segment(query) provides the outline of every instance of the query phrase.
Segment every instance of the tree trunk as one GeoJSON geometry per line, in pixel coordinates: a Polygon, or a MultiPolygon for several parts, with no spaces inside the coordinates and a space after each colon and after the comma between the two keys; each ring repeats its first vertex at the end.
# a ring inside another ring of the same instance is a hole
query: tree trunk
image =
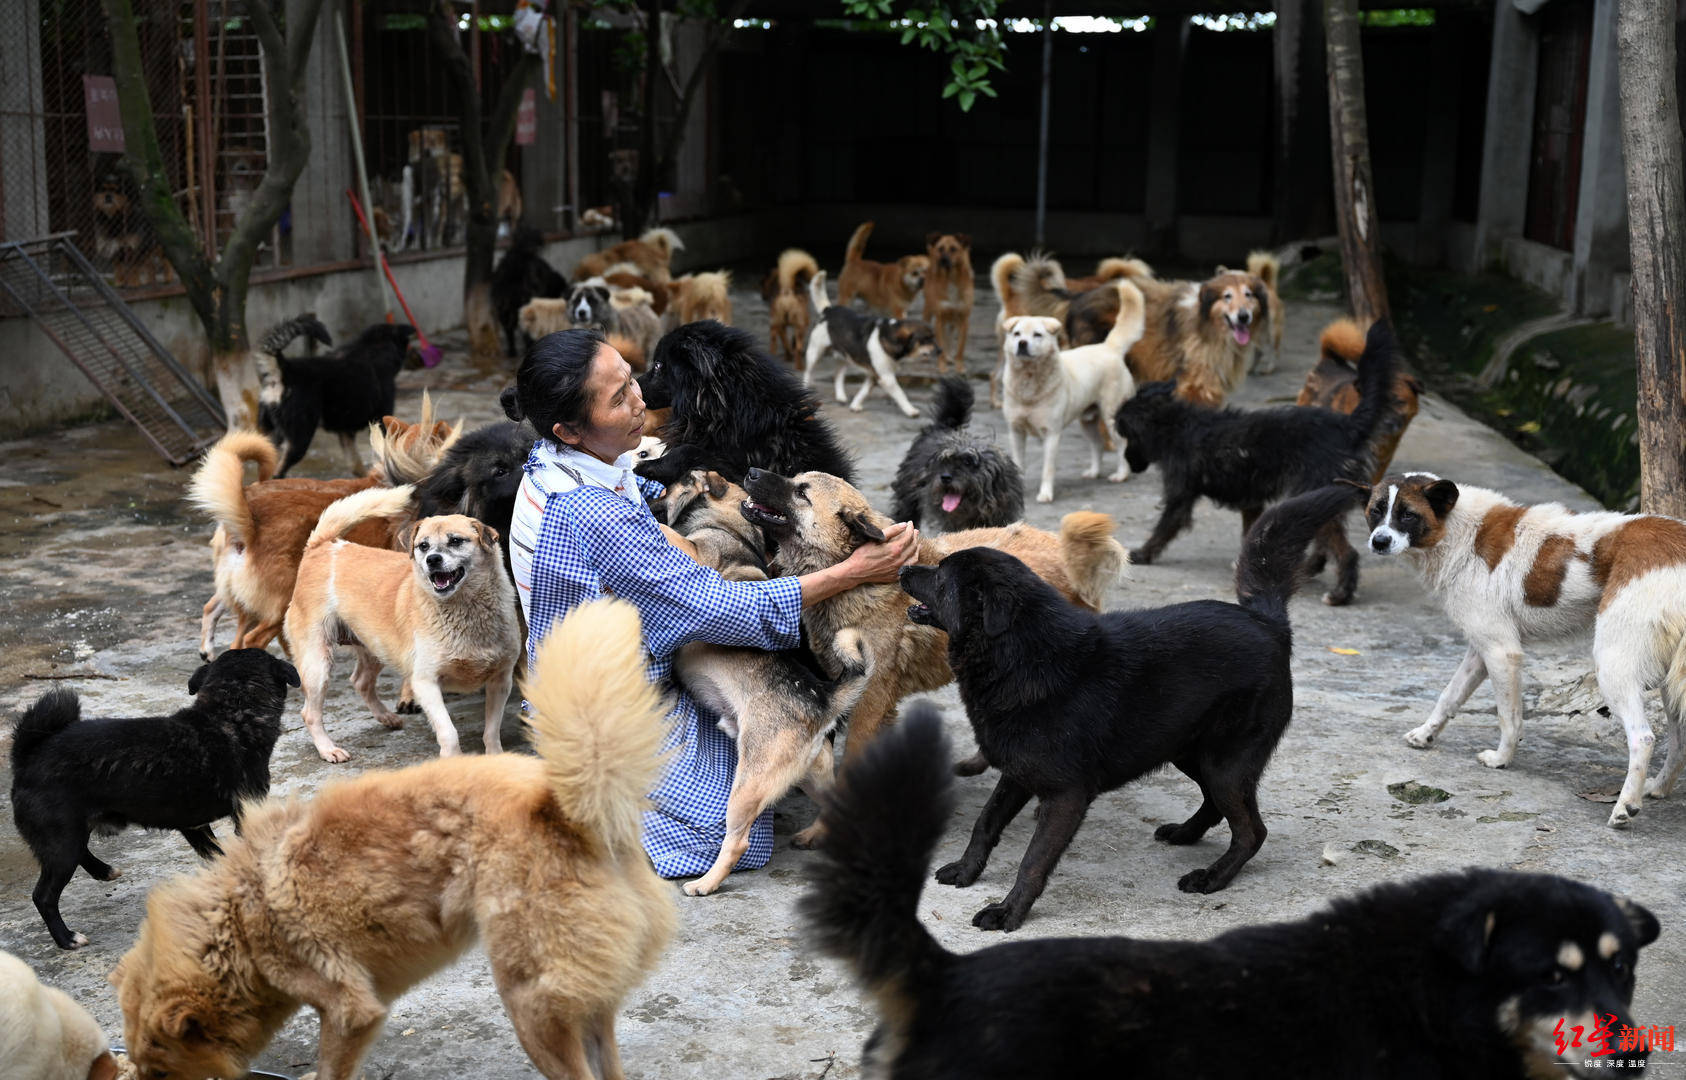
{"type": "Polygon", "coordinates": [[[1673,0],[1618,0],[1618,36],[1623,147],[1626,175],[1638,388],[1637,412],[1640,441],[1642,509],[1686,519],[1686,397],[1686,328],[1680,302],[1686,286],[1686,206],[1682,186],[1682,142],[1675,73],[1676,48],[1673,0]]]}
{"type": "Polygon", "coordinates": [[[1324,19],[1326,39],[1335,204],[1349,303],[1356,318],[1363,322],[1390,317],[1380,258],[1380,240],[1369,152],[1361,45],[1356,0],[1325,0],[1324,19]]]}

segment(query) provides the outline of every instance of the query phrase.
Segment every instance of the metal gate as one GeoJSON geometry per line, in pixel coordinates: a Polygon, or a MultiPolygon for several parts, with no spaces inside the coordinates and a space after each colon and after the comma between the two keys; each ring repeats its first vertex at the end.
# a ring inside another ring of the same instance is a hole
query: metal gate
{"type": "Polygon", "coordinates": [[[65,232],[31,240],[0,243],[0,316],[27,314],[123,415],[133,422],[165,459],[175,466],[191,462],[226,429],[221,404],[172,357],[104,280],[65,232]]]}

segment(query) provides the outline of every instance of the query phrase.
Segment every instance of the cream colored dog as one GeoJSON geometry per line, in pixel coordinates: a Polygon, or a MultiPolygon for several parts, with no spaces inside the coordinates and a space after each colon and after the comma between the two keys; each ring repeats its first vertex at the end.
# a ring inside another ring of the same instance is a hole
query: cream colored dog
{"type": "Polygon", "coordinates": [[[0,951],[0,1074],[8,1080],[111,1080],[118,1075],[118,1066],[108,1048],[107,1040],[92,1015],[62,991],[39,983],[31,969],[17,958],[0,951]]]}
{"type": "Polygon", "coordinates": [[[378,720],[388,728],[401,728],[403,718],[387,709],[376,695],[376,680],[384,665],[392,667],[410,682],[414,698],[434,728],[442,757],[460,753],[458,735],[443,701],[443,691],[468,692],[485,688],[484,743],[487,754],[501,751],[500,726],[522,645],[513,588],[503,566],[497,531],[470,517],[459,515],[428,517],[405,527],[398,536],[401,551],[365,547],[340,540],[341,534],[363,519],[402,513],[411,501],[411,487],[363,491],[329,506],[308,539],[285,625],[305,694],[304,722],[323,760],[344,763],[350,756],[328,738],[323,724],[322,704],[336,642],[349,644],[357,659],[351,681],[378,720]]]}
{"type": "MultiPolygon", "coordinates": [[[[1118,281],[1120,315],[1103,343],[1063,350],[1059,349],[1060,319],[1025,315],[1006,320],[1003,350],[1005,373],[1004,413],[1009,427],[1009,451],[1015,463],[1024,468],[1026,435],[1041,436],[1044,446],[1044,462],[1037,502],[1048,503],[1054,499],[1054,479],[1058,448],[1063,428],[1081,417],[1081,427],[1090,442],[1092,461],[1082,475],[1087,479],[1099,476],[1106,433],[1119,406],[1134,395],[1135,386],[1123,356],[1144,332],[1144,303],[1140,291],[1128,281],[1118,281]]],[[[1118,467],[1108,480],[1120,483],[1130,477],[1123,438],[1117,439],[1118,467]]]]}

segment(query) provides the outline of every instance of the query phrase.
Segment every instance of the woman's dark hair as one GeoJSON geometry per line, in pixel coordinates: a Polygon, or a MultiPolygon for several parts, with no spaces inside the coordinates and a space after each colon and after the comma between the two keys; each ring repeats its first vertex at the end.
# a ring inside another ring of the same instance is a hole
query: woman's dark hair
{"type": "Polygon", "coordinates": [[[507,416],[514,421],[529,420],[541,436],[553,444],[558,443],[553,429],[558,422],[566,427],[580,427],[585,420],[591,403],[587,387],[594,360],[605,343],[605,336],[598,329],[569,329],[544,336],[531,344],[516,374],[516,383],[502,392],[500,402],[507,416]]]}

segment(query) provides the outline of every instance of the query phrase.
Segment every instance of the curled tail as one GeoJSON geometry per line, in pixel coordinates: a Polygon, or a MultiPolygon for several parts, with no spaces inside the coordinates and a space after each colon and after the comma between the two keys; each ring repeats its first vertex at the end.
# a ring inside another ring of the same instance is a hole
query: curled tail
{"type": "Polygon", "coordinates": [[[1347,511],[1364,497],[1367,488],[1344,484],[1332,484],[1279,502],[1264,512],[1245,537],[1236,572],[1236,589],[1238,604],[1288,628],[1287,602],[1299,586],[1305,547],[1325,524],[1347,511]]]}
{"type": "Polygon", "coordinates": [[[950,375],[940,379],[933,395],[933,422],[931,426],[935,428],[957,430],[965,427],[969,422],[974,405],[975,395],[969,381],[962,377],[950,375]]]}
{"type": "Polygon", "coordinates": [[[1062,265],[1051,256],[1035,251],[1012,275],[1011,285],[1022,309],[1022,313],[1063,318],[1071,297],[1062,265]]]}
{"type": "Polygon", "coordinates": [[[465,421],[460,419],[454,426],[436,418],[429,392],[424,388],[419,419],[415,424],[408,424],[393,416],[385,416],[378,424],[371,424],[368,431],[375,470],[388,486],[419,483],[436,468],[443,455],[462,435],[465,421]]]}
{"type": "Polygon", "coordinates": [[[910,1024],[909,999],[932,970],[950,958],[918,920],[917,907],[924,879],[954,804],[949,748],[936,707],[924,701],[913,704],[900,724],[879,735],[858,759],[845,767],[835,788],[823,798],[821,858],[810,872],[808,888],[799,902],[811,942],[824,953],[844,961],[878,1001],[886,1024],[910,1024]]]}
{"type": "Polygon", "coordinates": [[[846,247],[845,260],[845,266],[859,262],[864,256],[864,251],[867,241],[875,226],[875,222],[867,221],[859,225],[852,235],[846,247]]]}
{"type": "Polygon", "coordinates": [[[1060,541],[1063,563],[1073,591],[1090,610],[1100,612],[1106,590],[1117,583],[1129,561],[1128,551],[1115,539],[1115,520],[1109,515],[1086,511],[1078,511],[1066,515],[1061,521],[1060,541]]]}
{"type": "Polygon", "coordinates": [[[665,719],[669,703],[648,678],[638,609],[623,601],[602,598],[576,607],[540,643],[521,691],[533,709],[528,721],[530,740],[544,764],[551,792],[560,811],[615,855],[643,859],[640,843],[641,817],[666,762],[662,748],[668,729],[665,719]]]}
{"type": "Polygon", "coordinates": [[[41,744],[80,718],[80,707],[78,695],[72,691],[60,688],[49,691],[27,709],[17,723],[14,730],[11,760],[14,777],[41,744]]]}
{"type": "Polygon", "coordinates": [[[1022,255],[1015,252],[1007,252],[998,257],[991,265],[990,277],[998,303],[1004,311],[1010,310],[1014,277],[1024,265],[1025,261],[1022,255]]]}
{"type": "Polygon", "coordinates": [[[1145,331],[1145,301],[1139,289],[1127,277],[1114,282],[1119,298],[1119,309],[1113,326],[1105,340],[1105,344],[1122,355],[1140,341],[1145,331]]]}
{"type": "Polygon", "coordinates": [[[1371,326],[1367,336],[1364,351],[1358,362],[1357,383],[1359,402],[1351,415],[1351,432],[1354,448],[1362,447],[1369,442],[1378,425],[1394,408],[1393,388],[1395,380],[1396,352],[1395,341],[1389,325],[1380,320],[1371,326]]]}
{"type": "Polygon", "coordinates": [[[819,272],[818,264],[812,255],[802,249],[790,248],[781,252],[777,264],[777,284],[780,292],[794,294],[806,287],[809,280],[819,272]]]}
{"type": "Polygon", "coordinates": [[[257,463],[257,481],[267,481],[274,475],[278,462],[278,451],[267,438],[255,432],[234,430],[225,435],[209,450],[189,483],[188,496],[191,503],[219,524],[231,539],[243,545],[250,543],[254,525],[245,493],[244,467],[247,462],[257,463]]]}
{"type": "Polygon", "coordinates": [[[305,313],[281,323],[269,330],[260,341],[260,349],[277,358],[298,337],[305,336],[325,347],[331,347],[333,343],[331,336],[326,328],[313,314],[305,313]]]}
{"type": "Polygon", "coordinates": [[[364,520],[379,517],[396,517],[410,512],[414,488],[409,485],[388,488],[369,488],[333,502],[324,510],[304,546],[306,551],[336,539],[364,520]]]}
{"type": "Polygon", "coordinates": [[[1142,259],[1132,257],[1105,259],[1100,263],[1097,272],[1103,276],[1114,276],[1107,273],[1110,264],[1116,263],[1119,277],[1136,280],[1156,280],[1154,269],[1142,259]]]}
{"type": "Polygon", "coordinates": [[[1353,318],[1343,317],[1330,322],[1321,332],[1319,342],[1321,357],[1355,371],[1359,360],[1365,349],[1366,339],[1365,332],[1353,318]]]}
{"type": "Polygon", "coordinates": [[[656,227],[645,231],[640,237],[641,242],[648,244],[662,251],[665,257],[670,261],[675,250],[684,250],[684,244],[675,231],[666,227],[656,227]]]}
{"type": "Polygon", "coordinates": [[[810,280],[808,287],[810,298],[817,313],[823,314],[830,305],[825,285],[826,275],[825,271],[819,269],[810,280]]]}

